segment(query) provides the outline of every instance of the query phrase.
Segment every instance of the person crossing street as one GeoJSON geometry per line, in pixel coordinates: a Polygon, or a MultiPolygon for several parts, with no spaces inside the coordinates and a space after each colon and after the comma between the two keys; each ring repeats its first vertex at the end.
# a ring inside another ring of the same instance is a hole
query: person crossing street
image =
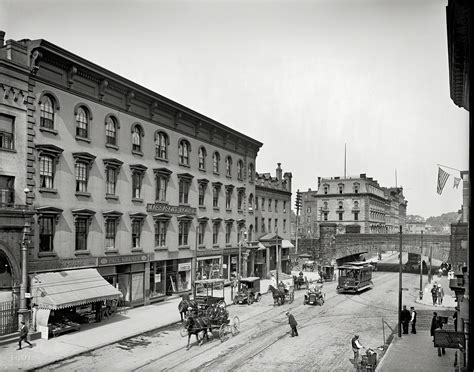
{"type": "Polygon", "coordinates": [[[286,314],[288,318],[288,322],[291,328],[291,337],[298,336],[297,326],[297,322],[292,314],[288,311],[287,310],[286,314]]]}

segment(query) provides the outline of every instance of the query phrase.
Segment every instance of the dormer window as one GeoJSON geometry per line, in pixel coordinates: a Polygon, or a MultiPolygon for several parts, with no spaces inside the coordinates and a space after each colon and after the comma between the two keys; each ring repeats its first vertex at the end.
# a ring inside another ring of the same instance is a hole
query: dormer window
{"type": "Polygon", "coordinates": [[[324,194],[328,194],[329,190],[329,185],[325,184],[327,185],[323,185],[323,192],[324,194]]]}
{"type": "Polygon", "coordinates": [[[344,185],[342,184],[338,184],[338,190],[339,194],[342,194],[344,189],[344,185]]]}
{"type": "Polygon", "coordinates": [[[353,187],[354,193],[358,194],[359,193],[360,185],[359,183],[354,183],[353,187]]]}

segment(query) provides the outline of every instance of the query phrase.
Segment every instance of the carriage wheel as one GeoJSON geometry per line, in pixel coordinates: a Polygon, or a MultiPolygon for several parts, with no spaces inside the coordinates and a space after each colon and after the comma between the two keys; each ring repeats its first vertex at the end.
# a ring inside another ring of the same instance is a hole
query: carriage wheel
{"type": "Polygon", "coordinates": [[[261,297],[262,297],[260,293],[257,295],[257,297],[256,301],[259,302],[261,301],[261,297]]]}
{"type": "Polygon", "coordinates": [[[219,329],[219,337],[221,342],[223,342],[227,340],[229,338],[228,333],[229,333],[228,329],[228,325],[223,323],[219,329]]]}
{"type": "Polygon", "coordinates": [[[236,316],[234,316],[232,320],[231,331],[233,336],[239,333],[240,331],[240,319],[236,316]]]}
{"type": "Polygon", "coordinates": [[[180,333],[181,337],[185,337],[188,336],[188,330],[184,327],[183,326],[180,330],[180,333]]]}

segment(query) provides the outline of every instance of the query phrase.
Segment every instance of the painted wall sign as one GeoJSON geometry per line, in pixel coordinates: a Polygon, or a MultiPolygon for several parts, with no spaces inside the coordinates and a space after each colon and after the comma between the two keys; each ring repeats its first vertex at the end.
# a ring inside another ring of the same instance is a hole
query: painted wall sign
{"type": "Polygon", "coordinates": [[[68,269],[73,268],[82,268],[95,267],[97,266],[98,258],[96,257],[83,257],[85,258],[68,259],[64,259],[33,261],[28,262],[28,271],[31,273],[45,271],[51,271],[68,269]]]}
{"type": "Polygon", "coordinates": [[[164,213],[176,214],[189,215],[196,215],[196,208],[185,206],[175,206],[163,203],[148,203],[146,208],[147,212],[164,213]]]}

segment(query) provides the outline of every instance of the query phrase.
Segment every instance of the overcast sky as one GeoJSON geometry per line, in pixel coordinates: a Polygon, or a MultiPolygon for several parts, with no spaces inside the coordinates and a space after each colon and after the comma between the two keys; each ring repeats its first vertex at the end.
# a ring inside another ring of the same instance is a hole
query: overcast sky
{"type": "Polygon", "coordinates": [[[451,175],[441,196],[436,193],[437,163],[465,171],[468,167],[468,112],[454,105],[449,96],[449,83],[445,8],[448,0],[369,0],[259,1],[46,1],[0,0],[0,24],[8,39],[45,39],[264,143],[257,160],[257,171],[275,173],[276,163],[281,161],[284,172],[292,172],[294,190],[317,189],[317,177],[343,176],[344,172],[344,144],[347,143],[347,175],[367,174],[384,186],[395,186],[395,168],[399,186],[403,186],[408,203],[408,214],[417,214],[427,217],[460,209],[462,202],[462,182],[459,190],[453,189],[453,176],[459,176],[458,172],[446,169],[451,175]]]}

